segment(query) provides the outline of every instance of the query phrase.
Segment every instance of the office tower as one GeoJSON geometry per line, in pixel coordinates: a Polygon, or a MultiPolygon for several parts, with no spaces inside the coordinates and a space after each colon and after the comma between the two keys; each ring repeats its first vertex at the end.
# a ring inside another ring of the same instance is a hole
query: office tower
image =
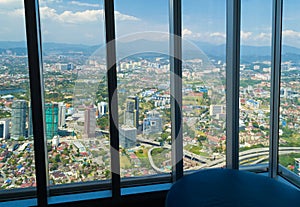
{"type": "Polygon", "coordinates": [[[28,118],[28,137],[33,137],[33,129],[32,114],[32,108],[30,102],[29,103],[28,118]]]}
{"type": "Polygon", "coordinates": [[[11,134],[11,138],[17,140],[21,137],[25,137],[26,135],[26,114],[28,106],[27,107],[27,102],[24,100],[17,100],[13,102],[12,107],[12,123],[11,134]]]}
{"type": "Polygon", "coordinates": [[[143,123],[143,134],[151,134],[158,133],[162,132],[162,119],[157,111],[152,111],[147,113],[146,118],[144,118],[143,123]]]}
{"type": "Polygon", "coordinates": [[[130,148],[135,146],[136,145],[136,141],[137,129],[133,127],[132,127],[123,126],[119,128],[119,132],[120,144],[123,148],[130,148]]]}
{"type": "Polygon", "coordinates": [[[64,103],[63,102],[59,102],[58,105],[58,127],[64,127],[64,126],[66,122],[65,118],[66,116],[66,107],[64,103]]]}
{"type": "Polygon", "coordinates": [[[101,102],[99,103],[98,104],[98,108],[99,116],[103,116],[104,115],[108,112],[108,104],[105,102],[101,102]]]}
{"type": "Polygon", "coordinates": [[[139,101],[137,96],[128,96],[126,100],[126,106],[124,120],[124,125],[131,127],[133,127],[138,128],[139,124],[139,101]]]}
{"type": "Polygon", "coordinates": [[[0,140],[1,138],[4,139],[8,139],[9,137],[9,124],[10,120],[8,119],[1,119],[0,122],[0,140]]]}
{"type": "Polygon", "coordinates": [[[55,136],[58,135],[58,104],[56,103],[46,103],[45,106],[45,111],[46,129],[46,135],[47,139],[51,139],[55,136]]]}
{"type": "Polygon", "coordinates": [[[85,110],[84,117],[84,135],[89,138],[95,137],[96,123],[96,109],[94,108],[88,108],[85,110]]]}

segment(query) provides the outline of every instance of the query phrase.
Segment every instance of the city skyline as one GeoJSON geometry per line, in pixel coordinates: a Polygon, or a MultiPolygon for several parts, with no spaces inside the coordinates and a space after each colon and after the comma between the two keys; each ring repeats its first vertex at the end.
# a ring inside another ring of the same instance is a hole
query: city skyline
{"type": "MultiPolygon", "coordinates": [[[[85,1],[41,0],[40,6],[42,34],[43,42],[51,42],[93,45],[103,44],[105,40],[104,35],[104,17],[103,2],[94,0],[85,1]]],[[[193,41],[199,41],[204,40],[210,43],[217,44],[224,44],[226,39],[225,30],[226,17],[225,10],[225,1],[214,1],[195,1],[190,4],[183,2],[183,23],[182,32],[183,38],[193,41]]],[[[116,29],[117,37],[125,36],[142,32],[149,31],[168,33],[169,29],[168,22],[168,1],[164,2],[157,0],[151,2],[130,0],[125,2],[121,1],[116,2],[116,11],[115,13],[117,25],[116,29]]],[[[241,36],[242,44],[247,45],[265,46],[270,45],[271,37],[271,21],[272,17],[271,10],[271,0],[266,1],[252,0],[253,1],[244,0],[242,3],[242,15],[241,36]],[[243,18],[247,16],[251,16],[251,18],[243,18]]],[[[17,0],[0,0],[0,14],[9,16],[9,18],[4,20],[0,20],[2,27],[2,32],[0,32],[0,39],[15,41],[25,41],[24,24],[24,14],[23,1],[17,0]]],[[[300,19],[296,9],[300,3],[294,0],[285,4],[284,10],[289,12],[284,16],[283,33],[283,41],[285,44],[300,47],[300,40],[299,42],[300,31],[297,25],[300,19]]],[[[158,39],[155,37],[147,37],[153,40],[168,41],[168,36],[158,39]]]]}

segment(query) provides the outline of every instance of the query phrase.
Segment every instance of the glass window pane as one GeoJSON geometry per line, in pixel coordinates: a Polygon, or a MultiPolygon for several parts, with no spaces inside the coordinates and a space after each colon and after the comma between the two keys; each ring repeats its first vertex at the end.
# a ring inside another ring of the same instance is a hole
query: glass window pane
{"type": "Polygon", "coordinates": [[[40,5],[43,47],[43,54],[45,101],[45,120],[48,152],[50,185],[55,185],[82,182],[104,180],[110,179],[110,144],[108,128],[108,99],[105,56],[104,17],[103,1],[92,2],[82,1],[42,1],[40,5]]]}
{"type": "Polygon", "coordinates": [[[299,58],[300,52],[300,31],[299,24],[300,16],[299,14],[300,2],[293,0],[285,1],[283,5],[283,29],[282,34],[283,36],[282,47],[281,79],[280,98],[280,108],[279,131],[280,140],[279,141],[280,148],[279,155],[279,163],[286,168],[300,176],[300,154],[299,150],[300,144],[300,102],[300,78],[299,74],[300,64],[299,58]]]}
{"type": "Polygon", "coordinates": [[[226,130],[225,126],[226,110],[225,82],[226,38],[226,1],[213,0],[211,1],[183,1],[183,25],[182,29],[183,41],[183,79],[183,137],[184,159],[184,170],[190,170],[214,167],[220,167],[225,165],[225,154],[226,130]]]}
{"type": "Polygon", "coordinates": [[[248,1],[246,0],[242,0],[241,25],[241,47],[240,70],[240,118],[239,122],[240,156],[240,165],[251,165],[268,163],[269,155],[269,135],[270,125],[269,121],[270,117],[270,90],[271,84],[270,80],[271,72],[271,44],[272,10],[272,1],[270,0],[263,1],[255,0],[248,1]]]}
{"type": "Polygon", "coordinates": [[[128,177],[145,176],[163,173],[169,173],[171,169],[171,142],[170,133],[171,129],[170,112],[170,86],[168,46],[169,40],[168,29],[168,1],[154,0],[156,1],[139,1],[130,0],[126,1],[116,1],[116,25],[117,33],[118,85],[120,148],[121,178],[128,177]]]}
{"type": "Polygon", "coordinates": [[[0,35],[0,68],[1,72],[0,85],[0,170],[0,188],[4,190],[18,188],[31,188],[36,186],[35,168],[32,127],[32,120],[30,102],[30,97],[29,76],[27,50],[25,28],[25,17],[23,0],[17,1],[0,1],[0,13],[2,17],[0,21],[1,26],[0,35]]]}

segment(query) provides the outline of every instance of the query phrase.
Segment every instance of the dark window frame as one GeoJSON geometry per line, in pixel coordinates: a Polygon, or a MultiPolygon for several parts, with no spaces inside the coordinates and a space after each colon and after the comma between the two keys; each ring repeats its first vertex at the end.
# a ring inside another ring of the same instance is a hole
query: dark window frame
{"type": "MultiPolygon", "coordinates": [[[[182,82],[178,81],[178,77],[182,77],[182,30],[182,0],[169,0],[170,61],[171,65],[170,69],[171,97],[172,140],[174,144],[172,150],[172,173],[133,178],[120,178],[120,168],[119,147],[118,123],[113,122],[113,117],[118,115],[118,105],[113,94],[117,89],[116,56],[114,7],[114,0],[104,0],[107,62],[107,70],[108,84],[110,115],[110,135],[112,176],[112,180],[71,184],[55,186],[49,186],[48,177],[47,154],[44,127],[44,108],[43,90],[41,32],[38,0],[31,1],[24,0],[29,67],[32,111],[33,121],[34,141],[37,188],[5,190],[1,192],[0,200],[19,200],[25,198],[37,198],[38,206],[46,206],[49,202],[49,198],[66,194],[103,191],[111,190],[111,198],[118,203],[122,195],[122,190],[138,186],[142,187],[154,185],[171,184],[186,174],[192,173],[183,171],[182,120],[182,82]]],[[[272,45],[271,101],[270,131],[269,165],[239,166],[239,102],[239,81],[240,47],[241,0],[226,0],[226,27],[226,89],[226,122],[227,130],[226,135],[227,139],[226,168],[245,170],[256,172],[268,172],[271,178],[275,178],[279,175],[286,179],[296,186],[300,188],[300,178],[289,171],[278,163],[278,145],[279,137],[278,133],[279,123],[281,57],[282,37],[282,14],[283,0],[273,0],[272,45]]]]}

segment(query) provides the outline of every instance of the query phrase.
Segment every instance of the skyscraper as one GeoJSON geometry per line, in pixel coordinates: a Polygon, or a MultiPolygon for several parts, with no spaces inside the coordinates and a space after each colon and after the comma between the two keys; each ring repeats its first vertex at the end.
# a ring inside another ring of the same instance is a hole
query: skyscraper
{"type": "Polygon", "coordinates": [[[13,102],[12,107],[12,123],[11,134],[11,138],[16,140],[20,138],[21,137],[25,137],[26,135],[26,114],[28,106],[27,107],[27,102],[24,100],[17,100],[13,102]]]}
{"type": "Polygon", "coordinates": [[[98,104],[98,108],[99,116],[102,116],[106,114],[108,110],[108,104],[105,102],[101,102],[99,103],[98,104]]]}
{"type": "Polygon", "coordinates": [[[137,96],[128,96],[126,102],[126,106],[124,120],[124,125],[131,127],[133,127],[138,128],[139,124],[139,101],[137,96]]]}
{"type": "Polygon", "coordinates": [[[66,112],[66,107],[64,103],[63,102],[59,102],[58,105],[58,127],[63,127],[65,125],[66,121],[65,122],[66,112]]]}
{"type": "Polygon", "coordinates": [[[143,119],[143,134],[151,134],[158,133],[162,132],[162,119],[157,111],[152,111],[147,113],[147,117],[143,119]]]}
{"type": "Polygon", "coordinates": [[[9,124],[10,120],[8,119],[1,119],[0,122],[0,140],[1,138],[4,139],[8,139],[9,137],[9,124]]]}
{"type": "Polygon", "coordinates": [[[45,111],[46,129],[46,135],[47,139],[51,139],[55,136],[58,135],[58,104],[56,103],[46,103],[45,106],[45,111]]]}
{"type": "Polygon", "coordinates": [[[94,108],[88,108],[85,110],[84,117],[84,135],[89,138],[95,137],[96,123],[96,109],[94,108]]]}
{"type": "Polygon", "coordinates": [[[28,117],[28,137],[32,137],[33,135],[33,130],[32,115],[32,108],[30,102],[29,102],[28,117]]]}
{"type": "Polygon", "coordinates": [[[131,127],[123,126],[119,128],[119,132],[120,144],[123,148],[130,148],[135,146],[136,142],[137,129],[133,127],[131,127]]]}

